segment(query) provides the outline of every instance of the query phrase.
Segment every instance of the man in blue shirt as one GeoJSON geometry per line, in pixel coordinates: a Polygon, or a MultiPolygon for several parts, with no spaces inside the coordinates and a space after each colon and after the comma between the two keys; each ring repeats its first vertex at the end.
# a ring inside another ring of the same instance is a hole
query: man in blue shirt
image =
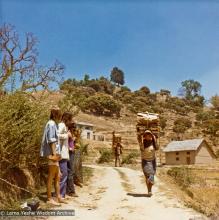
{"type": "Polygon", "coordinates": [[[61,159],[60,152],[60,147],[58,143],[58,130],[57,125],[59,122],[61,118],[61,112],[59,108],[52,108],[51,111],[50,115],[50,119],[47,123],[45,127],[44,131],[40,153],[41,158],[42,157],[46,157],[48,160],[48,169],[47,190],[47,202],[50,204],[55,205],[59,205],[59,203],[65,202],[61,199],[60,192],[60,175],[59,160],[61,159]],[[54,179],[55,187],[56,192],[57,202],[52,199],[51,196],[51,192],[53,179],[54,179]]]}

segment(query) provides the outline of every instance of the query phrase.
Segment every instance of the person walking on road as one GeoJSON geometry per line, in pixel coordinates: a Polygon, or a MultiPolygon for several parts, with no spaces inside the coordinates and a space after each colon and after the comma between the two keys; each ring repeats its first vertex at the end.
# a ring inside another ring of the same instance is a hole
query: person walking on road
{"type": "Polygon", "coordinates": [[[143,172],[145,176],[146,185],[148,190],[148,196],[151,197],[152,195],[152,187],[154,184],[154,176],[156,172],[156,160],[155,151],[158,150],[157,141],[156,143],[156,138],[150,130],[146,130],[143,134],[144,135],[139,134],[138,137],[138,141],[140,146],[141,156],[141,163],[143,171],[143,172]]]}

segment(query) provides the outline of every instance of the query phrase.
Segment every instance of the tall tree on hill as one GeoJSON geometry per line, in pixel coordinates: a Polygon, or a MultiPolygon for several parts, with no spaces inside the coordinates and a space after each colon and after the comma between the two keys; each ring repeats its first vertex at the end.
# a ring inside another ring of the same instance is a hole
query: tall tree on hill
{"type": "Polygon", "coordinates": [[[190,79],[191,80],[186,80],[182,82],[181,83],[182,86],[180,90],[181,95],[183,95],[186,99],[190,100],[194,100],[195,98],[200,96],[201,89],[202,85],[197,81],[190,79]]]}
{"type": "Polygon", "coordinates": [[[125,81],[124,80],[124,72],[116,67],[114,67],[111,72],[111,73],[110,77],[112,82],[116,83],[119,87],[119,85],[124,85],[125,81]]]}
{"type": "Polygon", "coordinates": [[[90,76],[87,74],[85,74],[84,77],[84,82],[86,83],[90,80],[90,76]]]}
{"type": "Polygon", "coordinates": [[[40,87],[48,90],[50,82],[60,82],[59,79],[63,73],[64,67],[61,63],[57,61],[50,67],[40,66],[37,61],[38,57],[38,53],[36,48],[37,40],[35,36],[31,33],[26,33],[24,42],[21,41],[17,32],[13,26],[9,24],[5,24],[2,26],[0,26],[0,71],[0,89],[11,86],[11,91],[18,90],[24,91],[40,87]]]}

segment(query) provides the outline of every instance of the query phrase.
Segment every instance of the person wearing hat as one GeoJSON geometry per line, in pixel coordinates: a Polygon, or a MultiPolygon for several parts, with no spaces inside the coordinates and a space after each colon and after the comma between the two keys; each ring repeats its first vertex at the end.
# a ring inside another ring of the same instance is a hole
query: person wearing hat
{"type": "Polygon", "coordinates": [[[152,195],[152,187],[154,184],[154,176],[156,172],[156,162],[155,151],[159,149],[158,148],[156,141],[156,138],[150,130],[146,130],[143,134],[144,135],[139,134],[138,137],[138,141],[140,146],[141,154],[141,161],[143,172],[145,176],[146,184],[148,191],[148,196],[151,197],[152,195]]]}

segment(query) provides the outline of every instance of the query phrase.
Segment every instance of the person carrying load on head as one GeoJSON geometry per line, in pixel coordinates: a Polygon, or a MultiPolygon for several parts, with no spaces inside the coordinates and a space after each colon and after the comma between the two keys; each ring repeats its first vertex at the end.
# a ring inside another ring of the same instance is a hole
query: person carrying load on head
{"type": "Polygon", "coordinates": [[[143,172],[145,176],[146,185],[148,190],[148,196],[152,196],[152,187],[154,184],[154,176],[156,172],[156,158],[155,151],[159,149],[158,148],[155,135],[149,130],[146,130],[143,135],[139,135],[138,137],[138,141],[140,146],[141,156],[141,163],[143,172]]]}
{"type": "Polygon", "coordinates": [[[137,116],[137,126],[136,124],[137,132],[137,137],[140,148],[141,154],[141,163],[143,172],[145,176],[146,185],[148,190],[148,196],[152,196],[152,187],[154,184],[154,176],[156,172],[156,156],[155,151],[158,150],[157,139],[159,135],[159,121],[158,114],[151,113],[145,112],[147,113],[138,113],[137,116]]]}
{"type": "Polygon", "coordinates": [[[117,167],[117,161],[120,168],[121,166],[121,162],[122,148],[123,148],[121,144],[121,138],[120,136],[116,136],[115,133],[115,132],[114,130],[112,133],[113,134],[112,147],[115,158],[115,167],[117,167]]]}

